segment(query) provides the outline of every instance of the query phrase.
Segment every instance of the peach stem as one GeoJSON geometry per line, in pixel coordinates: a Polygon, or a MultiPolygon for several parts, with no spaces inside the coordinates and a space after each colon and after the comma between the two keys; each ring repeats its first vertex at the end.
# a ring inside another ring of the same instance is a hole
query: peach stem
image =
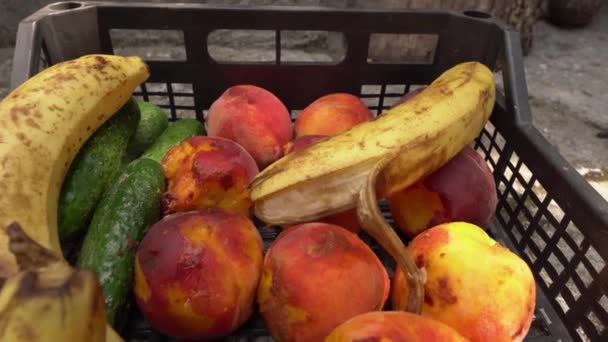
{"type": "Polygon", "coordinates": [[[357,212],[359,220],[363,229],[371,236],[393,257],[406,276],[409,289],[409,294],[406,307],[393,308],[396,310],[403,310],[417,314],[421,313],[424,294],[424,283],[422,274],[415,264],[408,252],[406,247],[392,228],[384,219],[378,206],[376,198],[376,181],[380,173],[389,162],[393,160],[397,153],[392,153],[379,161],[375,164],[367,178],[366,183],[360,191],[357,208],[357,212]]]}

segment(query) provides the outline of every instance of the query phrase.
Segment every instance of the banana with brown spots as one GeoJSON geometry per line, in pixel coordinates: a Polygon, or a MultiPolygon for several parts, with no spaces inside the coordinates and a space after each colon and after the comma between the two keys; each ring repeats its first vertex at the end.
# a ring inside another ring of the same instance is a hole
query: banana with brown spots
{"type": "Polygon", "coordinates": [[[103,298],[94,273],[71,268],[63,259],[57,232],[57,204],[62,183],[71,162],[85,141],[131,97],[134,89],[148,78],[149,72],[145,63],[138,57],[125,57],[106,55],[88,55],[52,66],[26,81],[0,102],[0,341],[89,341],[120,340],[117,334],[105,324],[103,298]],[[8,226],[15,232],[16,227],[21,227],[24,239],[32,243],[19,243],[19,234],[11,236],[9,245],[8,226]]]}

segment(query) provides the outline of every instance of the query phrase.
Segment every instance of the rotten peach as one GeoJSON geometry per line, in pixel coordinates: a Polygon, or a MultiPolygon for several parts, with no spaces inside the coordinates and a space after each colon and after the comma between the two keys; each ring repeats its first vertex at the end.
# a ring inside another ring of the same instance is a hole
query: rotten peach
{"type": "Polygon", "coordinates": [[[164,214],[193,210],[199,208],[217,207],[241,213],[245,215],[250,215],[252,203],[250,197],[248,186],[258,172],[257,165],[248,152],[235,142],[217,137],[196,136],[187,139],[170,149],[162,161],[162,165],[167,181],[167,190],[162,197],[162,209],[164,214]]]}
{"type": "Polygon", "coordinates": [[[283,231],[272,244],[264,259],[263,269],[258,292],[258,301],[261,313],[272,336],[279,342],[297,341],[304,342],[308,341],[313,342],[321,341],[337,326],[350,318],[362,313],[382,309],[389,293],[389,281],[387,273],[377,256],[357,235],[338,226],[321,223],[308,223],[294,226],[283,231]]]}
{"type": "Polygon", "coordinates": [[[354,317],[343,323],[333,330],[329,336],[325,338],[324,342],[347,342],[370,341],[411,342],[466,342],[467,340],[456,331],[450,327],[444,324],[421,316],[406,312],[396,311],[376,311],[362,314],[354,317]]]}
{"type": "Polygon", "coordinates": [[[497,196],[494,178],[490,169],[482,157],[472,148],[467,146],[447,163],[442,167],[411,186],[388,197],[392,215],[398,228],[406,234],[412,237],[429,228],[439,224],[455,221],[464,221],[486,228],[494,214],[497,202],[497,196]]]}
{"type": "Polygon", "coordinates": [[[135,263],[135,279],[134,292],[140,310],[153,327],[164,334],[183,339],[211,339],[229,335],[246,321],[253,312],[256,290],[260,275],[263,255],[263,247],[261,237],[252,222],[245,216],[219,209],[202,209],[194,211],[178,213],[167,216],[150,228],[138,248],[135,263]]]}
{"type": "MultiPolygon", "coordinates": [[[[426,275],[422,316],[442,322],[450,326],[472,341],[521,341],[526,336],[532,320],[536,300],[535,281],[530,269],[522,259],[495,241],[481,228],[465,222],[452,222],[433,227],[414,238],[407,249],[417,265],[426,275]]],[[[408,290],[404,274],[398,267],[393,278],[391,298],[394,307],[401,305],[408,299],[408,290]]]]}
{"type": "Polygon", "coordinates": [[[308,135],[322,135],[331,136],[337,134],[363,122],[371,120],[373,115],[366,105],[357,97],[353,95],[344,93],[337,93],[324,96],[316,100],[307,106],[300,114],[294,123],[296,137],[308,135]]]}
{"type": "Polygon", "coordinates": [[[245,148],[252,156],[261,170],[283,156],[283,146],[291,140],[293,131],[290,115],[284,104],[273,94],[267,90],[253,85],[239,85],[228,88],[210,107],[207,119],[207,129],[210,136],[218,136],[235,141],[245,148]]]}

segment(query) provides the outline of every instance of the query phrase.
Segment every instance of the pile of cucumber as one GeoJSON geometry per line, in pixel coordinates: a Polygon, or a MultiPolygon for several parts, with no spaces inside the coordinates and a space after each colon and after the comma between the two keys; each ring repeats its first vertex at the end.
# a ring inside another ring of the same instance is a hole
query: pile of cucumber
{"type": "Polygon", "coordinates": [[[78,267],[95,270],[104,293],[107,321],[114,326],[131,288],[135,254],[137,245],[144,236],[146,228],[160,219],[160,199],[165,189],[165,179],[161,165],[162,159],[169,149],[189,137],[206,134],[202,123],[194,119],[180,119],[170,124],[167,116],[161,108],[146,102],[139,102],[131,98],[116,114],[94,133],[81,149],[72,163],[62,186],[58,207],[59,235],[62,245],[82,241],[76,262],[78,267]]]}

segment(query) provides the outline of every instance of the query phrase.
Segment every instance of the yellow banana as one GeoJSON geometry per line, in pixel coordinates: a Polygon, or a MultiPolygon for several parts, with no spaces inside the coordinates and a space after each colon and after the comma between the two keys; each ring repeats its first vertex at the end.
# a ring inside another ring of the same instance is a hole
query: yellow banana
{"type": "Polygon", "coordinates": [[[0,336],[3,341],[93,341],[102,342],[106,340],[106,324],[102,291],[93,271],[73,269],[65,263],[55,263],[54,267],[22,272],[7,279],[0,293],[0,336]]]}
{"type": "Polygon", "coordinates": [[[78,270],[71,267],[57,255],[28,237],[18,224],[11,224],[6,230],[10,239],[8,248],[14,253],[22,271],[4,280],[0,292],[0,341],[106,341],[106,326],[103,294],[94,272],[86,270],[78,270]]]}
{"type": "Polygon", "coordinates": [[[57,202],[62,183],[71,162],[86,140],[129,99],[136,87],[148,78],[149,72],[146,65],[140,58],[105,55],[89,55],[52,66],[26,81],[0,102],[0,209],[0,284],[5,283],[0,290],[0,341],[121,341],[120,337],[105,322],[103,295],[93,272],[73,269],[63,260],[57,233],[57,202]],[[9,225],[22,227],[25,236],[36,242],[39,248],[32,248],[32,243],[26,244],[24,250],[15,249],[14,237],[9,238],[6,232],[9,225]]]}
{"type": "MultiPolygon", "coordinates": [[[[42,245],[61,255],[57,231],[57,200],[63,179],[73,158],[87,139],[128,100],[135,88],[149,76],[147,66],[140,58],[103,55],[90,55],[54,65],[31,78],[7,96],[0,104],[0,194],[0,227],[5,227],[14,222],[19,223],[30,237],[42,245]]],[[[14,257],[6,253],[7,239],[0,228],[0,273],[8,274],[16,272],[14,257]]]]}
{"type": "Polygon", "coordinates": [[[255,214],[266,223],[281,225],[310,221],[356,206],[358,196],[370,172],[376,163],[395,151],[400,152],[383,170],[378,179],[377,188],[382,196],[404,188],[442,166],[480,133],[488,119],[494,106],[495,92],[493,73],[484,65],[476,62],[458,64],[445,72],[423,91],[411,100],[392,109],[372,121],[355,126],[349,130],[282,158],[268,167],[255,178],[251,185],[255,214]]]}

